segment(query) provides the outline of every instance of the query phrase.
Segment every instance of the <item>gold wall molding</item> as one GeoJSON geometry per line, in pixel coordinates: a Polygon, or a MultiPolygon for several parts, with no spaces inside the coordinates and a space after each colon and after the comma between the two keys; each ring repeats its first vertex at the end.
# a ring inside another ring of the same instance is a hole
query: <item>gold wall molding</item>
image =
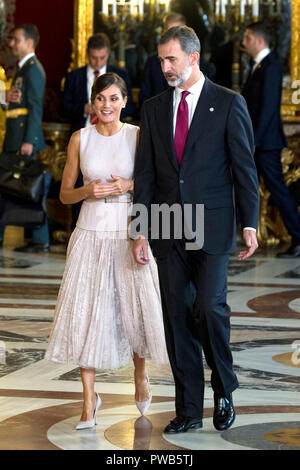
{"type": "Polygon", "coordinates": [[[73,61],[70,68],[77,68],[86,65],[86,52],[87,44],[89,37],[93,35],[94,13],[94,0],[74,0],[74,41],[73,45],[74,49],[73,54],[73,61]]]}
{"type": "Polygon", "coordinates": [[[291,24],[291,44],[290,65],[290,69],[291,83],[296,80],[300,79],[300,0],[291,0],[292,7],[291,24]]]}

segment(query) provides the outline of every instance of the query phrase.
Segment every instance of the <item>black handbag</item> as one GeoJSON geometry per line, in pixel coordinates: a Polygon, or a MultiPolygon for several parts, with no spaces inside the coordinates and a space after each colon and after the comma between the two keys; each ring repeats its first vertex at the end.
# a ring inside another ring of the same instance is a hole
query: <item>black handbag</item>
{"type": "Polygon", "coordinates": [[[2,196],[0,199],[0,225],[3,226],[9,225],[18,226],[22,226],[28,228],[36,228],[44,224],[45,220],[45,213],[42,207],[37,203],[22,203],[18,200],[8,199],[2,196]]]}
{"type": "Polygon", "coordinates": [[[0,226],[12,225],[17,226],[22,226],[28,228],[36,228],[42,226],[45,222],[47,209],[46,205],[47,195],[48,195],[51,183],[51,174],[47,172],[43,174],[42,189],[42,195],[38,203],[26,201],[28,202],[13,197],[0,194],[0,226]]]}
{"type": "Polygon", "coordinates": [[[19,153],[2,153],[0,156],[0,194],[13,197],[23,201],[38,203],[43,195],[44,177],[47,170],[45,165],[38,159],[27,156],[20,155],[19,153]]]}

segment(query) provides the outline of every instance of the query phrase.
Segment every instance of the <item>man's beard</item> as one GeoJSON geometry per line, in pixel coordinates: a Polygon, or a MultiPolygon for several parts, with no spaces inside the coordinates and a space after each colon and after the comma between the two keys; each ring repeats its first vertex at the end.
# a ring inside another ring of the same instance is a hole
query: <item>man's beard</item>
{"type": "Polygon", "coordinates": [[[187,66],[187,67],[184,72],[183,72],[180,74],[176,74],[177,78],[173,79],[168,78],[168,74],[166,72],[165,77],[169,86],[174,87],[179,87],[182,85],[189,79],[192,72],[192,68],[191,66],[187,66]]]}

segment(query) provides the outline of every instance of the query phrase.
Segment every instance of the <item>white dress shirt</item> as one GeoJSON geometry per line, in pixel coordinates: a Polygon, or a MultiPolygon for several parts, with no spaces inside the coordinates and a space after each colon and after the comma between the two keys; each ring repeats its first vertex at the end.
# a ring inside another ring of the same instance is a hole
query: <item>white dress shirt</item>
{"type": "MultiPolygon", "coordinates": [[[[203,73],[201,71],[201,76],[199,80],[187,90],[190,94],[186,96],[186,101],[188,105],[189,113],[189,121],[188,123],[189,129],[191,124],[197,104],[203,88],[205,80],[203,73]]],[[[173,135],[175,136],[176,123],[178,107],[181,100],[181,95],[184,90],[178,87],[175,87],[173,95],[173,135]]],[[[251,230],[256,232],[256,229],[251,227],[246,227],[242,230],[251,230]]]]}
{"type": "Polygon", "coordinates": [[[30,53],[26,55],[22,60],[18,62],[19,69],[21,69],[24,65],[31,57],[35,56],[35,53],[30,53]]]}
{"type": "MultiPolygon", "coordinates": [[[[88,63],[87,68],[87,89],[88,103],[91,103],[91,95],[92,87],[94,83],[95,79],[95,75],[94,73],[95,71],[88,63]]],[[[99,76],[105,74],[107,69],[107,68],[106,64],[105,66],[101,68],[98,72],[99,72],[99,76]]],[[[90,120],[90,115],[85,116],[87,117],[85,127],[87,127],[91,125],[90,120]]]]}
{"type": "MultiPolygon", "coordinates": [[[[190,129],[190,127],[199,98],[205,81],[205,78],[201,71],[201,76],[199,80],[187,90],[190,94],[186,96],[186,101],[188,105],[189,113],[189,122],[188,124],[190,129]]],[[[175,87],[173,97],[173,135],[175,135],[176,122],[177,116],[178,107],[181,100],[181,95],[184,90],[178,87],[175,87]]]]}
{"type": "Polygon", "coordinates": [[[255,64],[254,65],[252,69],[252,73],[253,73],[262,60],[272,51],[268,48],[264,48],[266,49],[261,50],[254,59],[255,64]]]}

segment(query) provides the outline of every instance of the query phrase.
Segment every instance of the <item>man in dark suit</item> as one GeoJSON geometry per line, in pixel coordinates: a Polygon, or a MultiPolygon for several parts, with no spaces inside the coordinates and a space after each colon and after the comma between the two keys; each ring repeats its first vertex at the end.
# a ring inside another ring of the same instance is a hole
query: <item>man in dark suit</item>
{"type": "Polygon", "coordinates": [[[283,258],[292,258],[300,256],[300,218],[297,205],[285,182],[282,170],[281,157],[281,151],[286,145],[280,114],[282,87],[282,72],[280,64],[274,53],[269,49],[270,37],[267,26],[261,22],[250,24],[246,29],[243,41],[243,45],[254,61],[253,66],[250,72],[242,93],[247,103],[254,130],[255,146],[255,160],[259,174],[261,174],[267,188],[270,192],[273,200],[279,211],[282,219],[292,239],[292,243],[289,249],[283,253],[277,255],[283,258]]]}
{"type": "MultiPolygon", "coordinates": [[[[149,56],[145,64],[139,98],[140,107],[144,101],[163,92],[168,88],[168,84],[162,72],[160,63],[157,52],[149,56]]],[[[166,31],[171,28],[177,26],[184,26],[186,22],[185,18],[182,14],[173,12],[166,15],[163,20],[163,31],[166,31]]],[[[210,76],[211,72],[209,65],[200,57],[200,68],[204,74],[210,76]]]]}
{"type": "MultiPolygon", "coordinates": [[[[159,238],[151,241],[153,253],[157,260],[160,283],[167,346],[176,388],[176,417],[165,429],[165,433],[177,433],[202,427],[204,384],[202,353],[203,348],[207,363],[212,370],[211,382],[215,399],[214,424],[217,430],[224,430],[232,425],[235,415],[231,394],[239,385],[232,366],[232,356],[229,343],[230,331],[230,309],[226,303],[228,256],[235,250],[236,226],[234,200],[237,199],[247,249],[239,254],[239,259],[245,259],[257,249],[256,232],[259,208],[257,173],[253,158],[253,134],[251,122],[244,99],[236,93],[216,85],[203,75],[199,68],[200,42],[194,31],[185,26],[170,29],[162,35],[158,47],[158,52],[163,72],[171,88],[143,104],[140,139],[135,171],[134,204],[145,206],[149,215],[154,204],[180,208],[183,212],[184,223],[170,224],[171,237],[159,234],[159,238]],[[204,205],[204,244],[193,242],[193,249],[186,243],[193,231],[194,221],[190,220],[190,209],[197,214],[198,205],[204,205]],[[177,232],[184,224],[184,235],[177,232]]],[[[141,223],[140,235],[135,237],[133,250],[136,261],[141,264],[147,264],[148,249],[146,224],[141,223]]],[[[157,221],[153,216],[150,221],[152,230],[157,221]]],[[[130,229],[138,219],[134,217],[130,229]]]]}
{"type": "MultiPolygon", "coordinates": [[[[142,105],[144,101],[164,91],[168,88],[168,84],[162,72],[160,63],[157,52],[148,57],[144,67],[143,78],[141,85],[140,93],[139,98],[140,105],[142,105]]],[[[164,16],[163,21],[163,31],[166,31],[171,28],[177,26],[184,26],[186,22],[185,18],[181,13],[172,12],[164,16]]]]}
{"type": "MultiPolygon", "coordinates": [[[[127,103],[121,114],[121,118],[125,118],[132,117],[134,113],[134,105],[132,97],[132,91],[129,76],[126,70],[112,65],[107,65],[110,52],[110,42],[108,36],[103,33],[99,33],[89,38],[87,49],[88,64],[83,67],[74,70],[67,75],[61,102],[60,109],[61,115],[69,119],[71,123],[71,131],[72,133],[80,129],[95,123],[93,109],[91,103],[91,90],[94,82],[97,77],[107,72],[114,72],[123,78],[126,84],[128,95],[127,103]]],[[[72,205],[72,225],[74,229],[81,208],[82,202],[72,205]]],[[[83,178],[80,171],[75,187],[81,187],[83,184],[83,178]]]]}
{"type": "Polygon", "coordinates": [[[120,117],[124,118],[132,116],[134,111],[134,106],[132,98],[132,91],[129,77],[127,71],[113,65],[108,65],[108,61],[110,52],[110,42],[108,37],[102,32],[91,37],[88,42],[87,51],[88,64],[83,67],[74,70],[67,75],[61,102],[60,111],[62,115],[70,120],[72,132],[91,124],[90,118],[93,113],[91,102],[91,91],[93,83],[97,77],[107,72],[114,72],[123,78],[127,86],[128,96],[127,104],[120,117]]]}
{"type": "MultiPolygon", "coordinates": [[[[35,25],[25,24],[16,27],[12,33],[10,44],[11,49],[13,53],[18,59],[17,70],[13,80],[11,89],[6,94],[7,114],[5,138],[3,148],[4,152],[19,152],[27,158],[36,158],[38,151],[45,149],[45,143],[42,128],[43,101],[44,95],[46,77],[44,69],[34,53],[39,40],[39,34],[35,25]]],[[[17,251],[30,252],[49,252],[49,233],[47,219],[44,225],[39,228],[32,231],[32,241],[25,247],[17,248],[17,251]]],[[[0,228],[0,238],[2,242],[4,227],[0,228]]]]}

